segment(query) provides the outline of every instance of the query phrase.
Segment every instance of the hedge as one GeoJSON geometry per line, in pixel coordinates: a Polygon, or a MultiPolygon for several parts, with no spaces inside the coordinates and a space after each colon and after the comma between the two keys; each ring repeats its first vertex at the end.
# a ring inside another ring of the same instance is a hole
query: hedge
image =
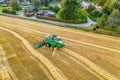
{"type": "Polygon", "coordinates": [[[79,21],[67,20],[62,20],[54,18],[46,17],[38,16],[35,18],[42,19],[43,19],[55,21],[68,23],[72,23],[76,24],[85,23],[88,21],[84,20],[79,21]]]}
{"type": "Polygon", "coordinates": [[[8,9],[2,9],[3,14],[4,13],[15,14],[16,14],[16,11],[8,9]]]}
{"type": "Polygon", "coordinates": [[[31,17],[35,14],[31,13],[24,13],[24,15],[28,17],[31,17]]]}

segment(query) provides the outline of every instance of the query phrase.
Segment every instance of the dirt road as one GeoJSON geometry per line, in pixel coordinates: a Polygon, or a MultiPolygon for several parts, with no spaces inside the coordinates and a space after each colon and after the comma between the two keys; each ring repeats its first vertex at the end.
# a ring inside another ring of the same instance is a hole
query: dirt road
{"type": "MultiPolygon", "coordinates": [[[[35,22],[19,19],[1,16],[0,17],[0,27],[2,27],[10,30],[18,34],[26,40],[29,42],[20,42],[21,45],[22,43],[25,47],[23,47],[24,50],[27,45],[28,46],[29,44],[29,48],[26,48],[29,52],[27,53],[31,53],[35,54],[36,52],[36,57],[35,55],[31,55],[36,58],[34,59],[39,59],[40,61],[37,61],[42,65],[47,67],[45,68],[49,70],[48,71],[47,73],[53,78],[58,79],[54,76],[62,76],[63,79],[74,80],[105,80],[103,79],[112,80],[119,80],[120,78],[120,64],[119,60],[120,56],[120,38],[113,37],[104,35],[97,34],[81,31],[65,28],[52,25],[48,24],[35,22]],[[43,40],[44,38],[47,34],[57,34],[57,35],[62,37],[64,40],[66,44],[65,49],[68,49],[64,51],[63,49],[62,49],[56,52],[55,58],[51,56],[52,52],[52,51],[46,48],[41,48],[34,52],[30,51],[32,50],[34,51],[31,47],[31,45],[32,47],[34,42],[43,40]],[[43,56],[44,56],[44,58],[48,60],[49,63],[52,63],[52,68],[48,68],[50,67],[44,63],[48,63],[40,60],[42,59],[39,57],[38,56],[39,54],[43,56]],[[58,74],[53,74],[51,69],[55,69],[59,69],[57,70],[58,74]],[[92,68],[92,65],[93,65],[96,65],[96,68],[92,68]],[[72,54],[73,55],[67,54],[67,53],[67,52],[72,54]],[[74,53],[72,53],[68,51],[72,51],[74,53]],[[87,61],[83,60],[85,59],[89,61],[87,61]],[[92,64],[88,65],[90,63],[91,63],[93,64],[91,65],[92,64]],[[75,54],[77,55],[79,56],[75,56],[75,54]],[[82,56],[81,58],[79,57],[82,56]]],[[[6,38],[7,36],[9,34],[6,34],[6,38]]],[[[50,77],[47,79],[51,79],[50,77]]],[[[47,74],[44,75],[48,76],[47,74]]],[[[15,37],[17,36],[15,35],[14,35],[15,37]]],[[[44,69],[42,68],[41,68],[42,70],[44,69]]],[[[43,71],[44,73],[46,72],[44,71],[43,71]]]]}

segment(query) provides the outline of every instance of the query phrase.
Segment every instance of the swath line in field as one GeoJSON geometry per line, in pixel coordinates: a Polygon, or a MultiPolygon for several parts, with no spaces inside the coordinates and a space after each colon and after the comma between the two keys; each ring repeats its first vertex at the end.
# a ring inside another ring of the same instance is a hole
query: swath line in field
{"type": "Polygon", "coordinates": [[[51,64],[51,62],[42,55],[40,54],[32,48],[28,41],[18,34],[8,29],[0,27],[0,29],[8,32],[12,34],[23,42],[24,46],[29,50],[27,51],[30,51],[32,55],[33,55],[41,61],[48,69],[52,75],[56,80],[67,80],[67,78],[66,78],[59,73],[56,67],[51,64]]]}
{"type": "MultiPolygon", "coordinates": [[[[114,49],[102,46],[90,43],[82,41],[80,41],[72,39],[66,38],[61,36],[62,39],[67,40],[73,42],[79,43],[85,45],[94,47],[99,48],[105,50],[111,51],[116,53],[120,53],[120,50],[116,49],[114,49]]],[[[11,25],[9,26],[19,27],[19,28],[28,30],[34,32],[39,33],[44,35],[45,36],[50,34],[48,33],[43,32],[36,30],[30,29],[16,25],[6,23],[0,22],[2,24],[11,25]]]]}
{"type": "MultiPolygon", "coordinates": [[[[81,43],[82,44],[91,46],[104,49],[107,50],[109,50],[113,52],[118,52],[116,49],[110,50],[112,48],[109,48],[97,45],[85,42],[75,40],[63,37],[60,37],[66,40],[78,43],[81,43]]],[[[105,71],[101,71],[99,74],[99,75],[104,77],[105,79],[110,80],[110,79],[111,78],[107,78],[111,76],[112,79],[111,80],[116,80],[118,79],[113,76],[112,77],[110,73],[105,71]],[[102,73],[103,73],[103,74],[102,75],[102,73]]],[[[98,67],[95,68],[97,69],[94,69],[90,66],[93,66],[94,68],[95,64],[93,62],[92,65],[90,65],[89,64],[90,63],[86,63],[88,61],[84,62],[85,64],[87,64],[87,66],[89,65],[90,68],[94,71],[96,72],[97,71],[100,69],[100,70],[104,70],[102,68],[98,67]]],[[[29,30],[34,32],[39,33],[46,35],[48,35],[48,33],[42,32],[39,31],[26,28],[25,28],[18,26],[19,28],[29,30]]],[[[9,24],[8,25],[14,26],[17,27],[15,25],[9,24]]],[[[75,58],[77,58],[76,55],[75,58]]],[[[88,60],[87,57],[86,60],[88,60]]],[[[6,24],[7,24],[7,23],[6,22],[6,24]]],[[[73,53],[74,55],[74,52],[73,53]]],[[[78,57],[78,59],[79,59],[79,58],[78,57]]]]}
{"type": "Polygon", "coordinates": [[[2,47],[0,45],[0,52],[2,55],[3,61],[7,69],[13,80],[18,80],[15,74],[10,67],[10,66],[7,60],[6,55],[2,47]]]}
{"type": "Polygon", "coordinates": [[[118,79],[114,76],[115,75],[108,73],[110,72],[105,71],[104,69],[93,63],[93,62],[82,56],[66,48],[61,48],[63,49],[59,49],[62,51],[66,53],[67,53],[67,54],[72,56],[86,65],[95,72],[102,77],[107,80],[120,80],[118,79]]]}

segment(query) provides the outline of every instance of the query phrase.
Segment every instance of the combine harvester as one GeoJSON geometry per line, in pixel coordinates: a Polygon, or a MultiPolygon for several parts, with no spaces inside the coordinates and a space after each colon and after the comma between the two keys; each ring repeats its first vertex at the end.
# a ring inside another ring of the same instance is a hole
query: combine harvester
{"type": "Polygon", "coordinates": [[[46,39],[40,42],[36,42],[34,45],[34,48],[37,49],[43,46],[50,47],[54,49],[54,50],[64,47],[65,45],[62,39],[56,35],[52,34],[54,35],[50,35],[45,38],[46,39]]]}

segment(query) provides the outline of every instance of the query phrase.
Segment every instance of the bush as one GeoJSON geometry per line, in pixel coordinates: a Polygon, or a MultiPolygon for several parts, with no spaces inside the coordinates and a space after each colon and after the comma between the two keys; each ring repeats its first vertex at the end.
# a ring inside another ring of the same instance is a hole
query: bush
{"type": "Polygon", "coordinates": [[[101,12],[97,10],[92,10],[94,11],[90,12],[90,15],[96,18],[101,16],[102,13],[101,12]]]}
{"type": "Polygon", "coordinates": [[[8,9],[2,9],[3,14],[4,13],[15,14],[16,14],[16,11],[8,9]]]}
{"type": "Polygon", "coordinates": [[[96,22],[98,20],[90,15],[88,15],[89,18],[96,22]]]}
{"type": "Polygon", "coordinates": [[[21,10],[21,8],[19,4],[18,5],[17,0],[11,0],[10,5],[12,10],[17,11],[21,10]]]}
{"type": "Polygon", "coordinates": [[[7,4],[2,4],[1,7],[7,7],[7,4]]]}
{"type": "Polygon", "coordinates": [[[10,10],[10,14],[16,14],[16,11],[12,10],[11,12],[10,10]]]}
{"type": "Polygon", "coordinates": [[[31,13],[25,13],[25,16],[30,17],[31,17],[35,14],[31,13]]]}
{"type": "Polygon", "coordinates": [[[49,8],[47,7],[40,7],[40,10],[49,10],[49,8]]]}
{"type": "Polygon", "coordinates": [[[85,20],[81,20],[77,21],[73,20],[63,20],[54,18],[46,17],[37,16],[38,19],[43,19],[55,21],[68,23],[72,23],[77,24],[84,23],[88,22],[85,20]]]}
{"type": "Polygon", "coordinates": [[[48,9],[52,11],[53,10],[53,6],[48,6],[48,9]]]}
{"type": "Polygon", "coordinates": [[[89,13],[96,9],[94,5],[90,4],[88,7],[87,12],[88,10],[88,14],[89,13]]]}
{"type": "Polygon", "coordinates": [[[56,5],[53,9],[53,12],[58,13],[58,11],[61,9],[57,6],[56,5]]]}

